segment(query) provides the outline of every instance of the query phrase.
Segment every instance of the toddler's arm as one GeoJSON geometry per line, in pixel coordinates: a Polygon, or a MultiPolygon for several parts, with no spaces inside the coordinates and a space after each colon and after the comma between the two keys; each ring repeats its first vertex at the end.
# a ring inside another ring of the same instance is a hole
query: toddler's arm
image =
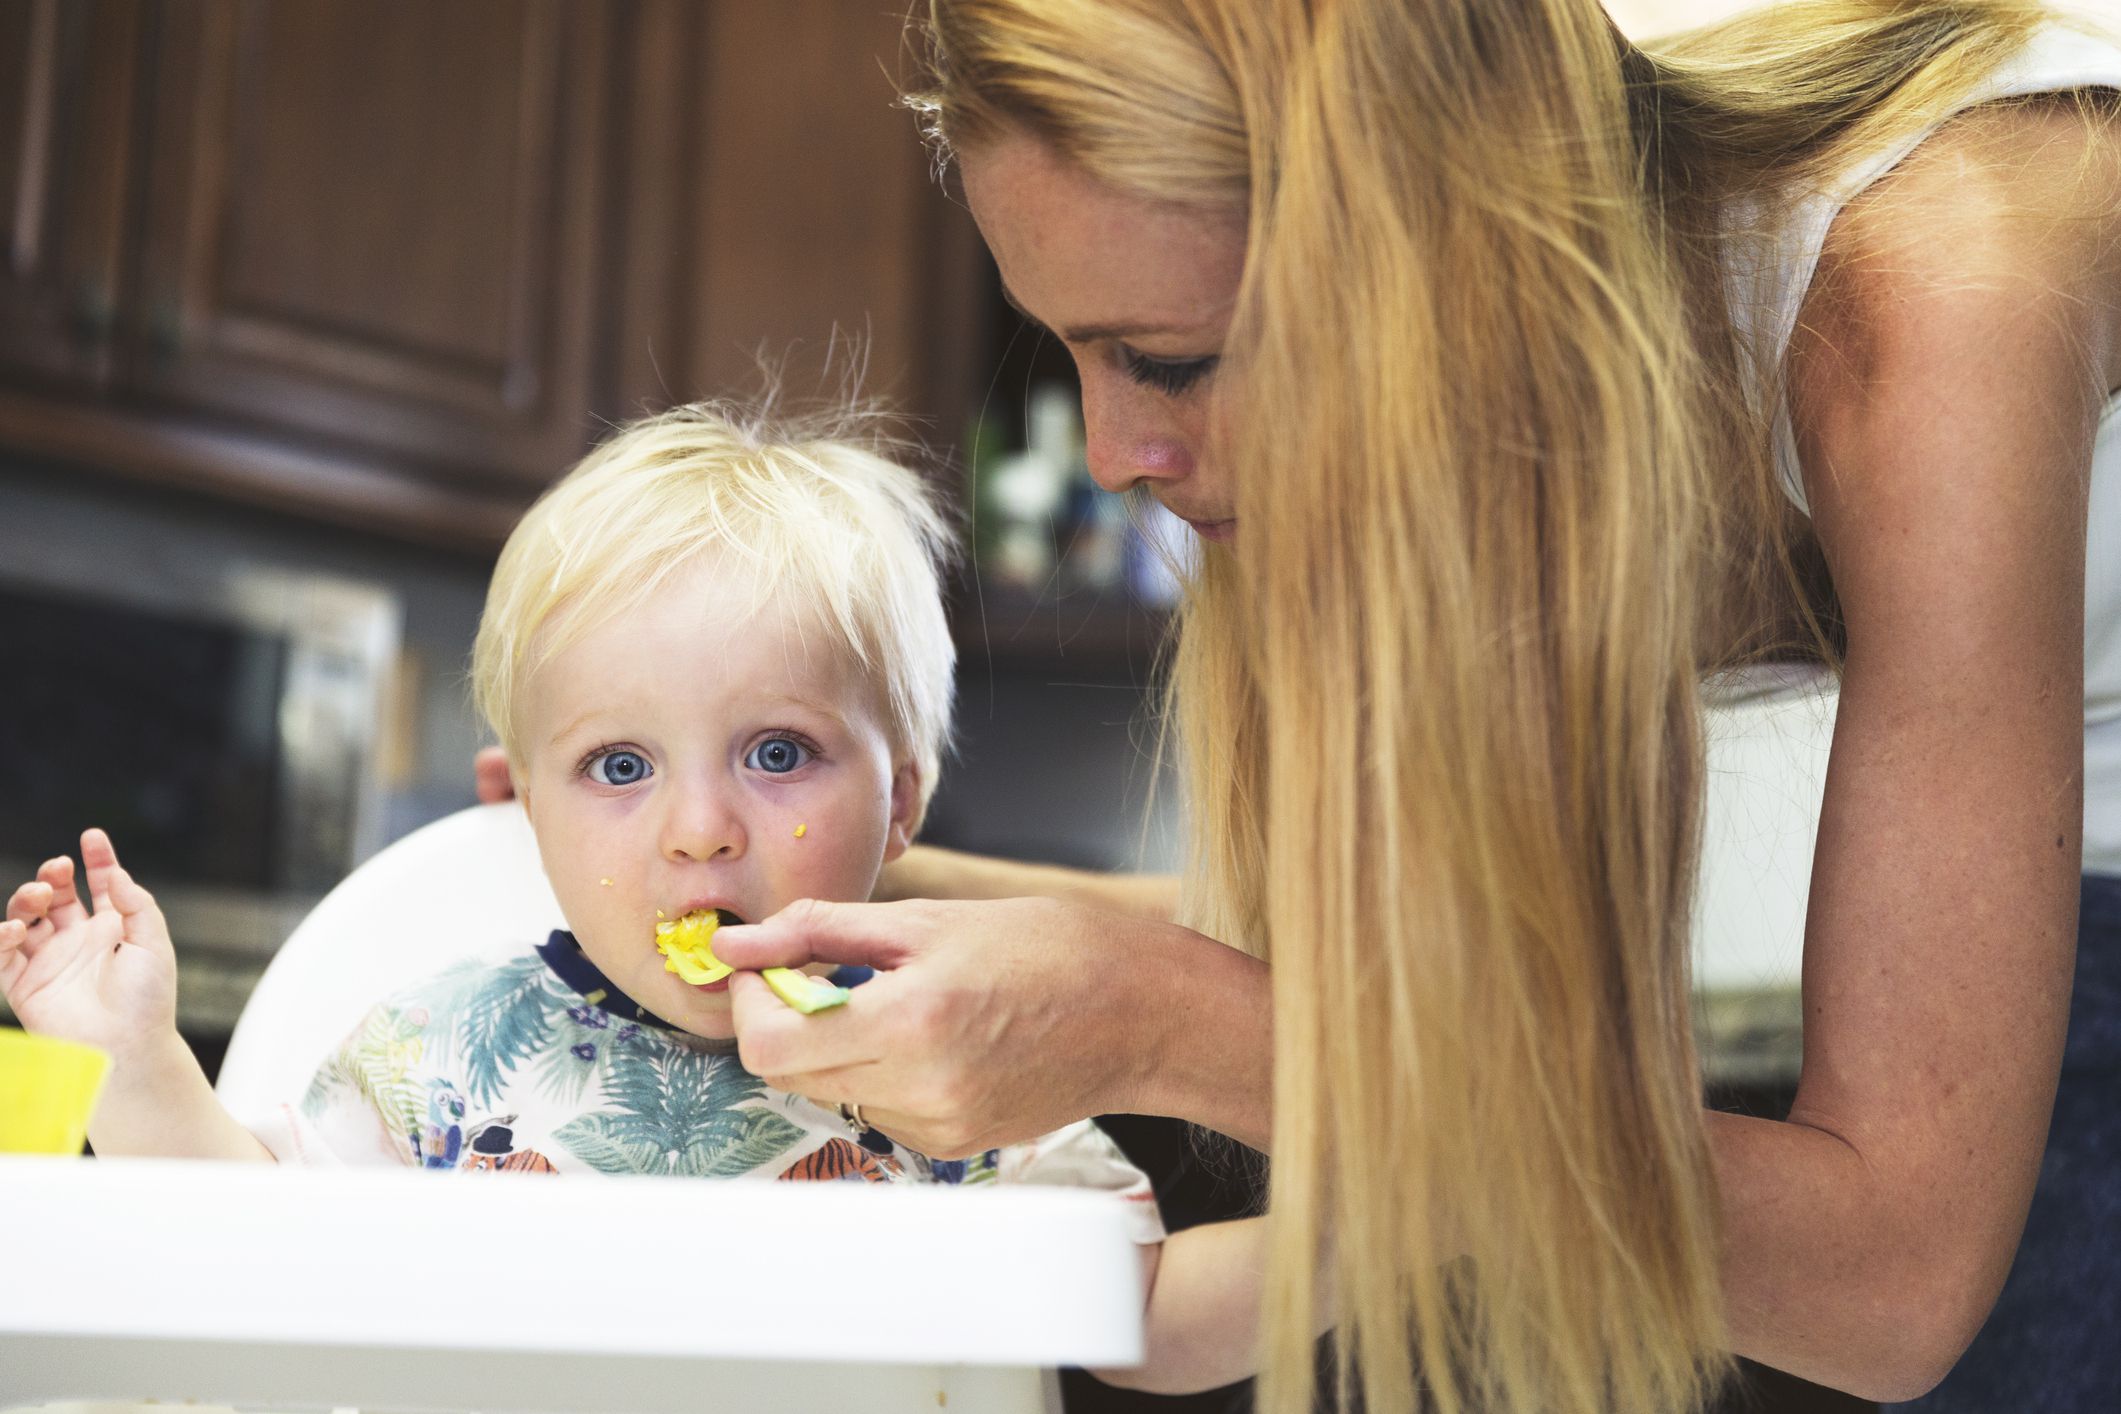
{"type": "MultiPolygon", "coordinates": [[[[1093,1371],[1099,1378],[1117,1386],[1161,1394],[1189,1393],[1218,1388],[1256,1374],[1267,1235],[1264,1217],[1197,1226],[1167,1238],[1160,1248],[1146,1248],[1148,1292],[1145,1316],[1145,1358],[1141,1367],[1093,1371]]],[[[1327,1330],[1332,1322],[1329,1292],[1322,1281],[1319,1296],[1327,1330]]]]}
{"type": "Polygon", "coordinates": [[[0,928],[0,990],[26,1030],[99,1047],[112,1057],[112,1070],[88,1129],[96,1154],[271,1161],[272,1155],[219,1105],[198,1063],[175,1029],[176,967],[165,920],[150,894],[124,871],[106,834],[92,828],[81,837],[90,900],[85,905],[76,888],[72,861],[64,856],[46,862],[32,881],[15,890],[0,928]]]}
{"type": "Polygon", "coordinates": [[[1141,1367],[1092,1371],[1107,1383],[1157,1394],[1191,1393],[1218,1388],[1256,1373],[1258,1362],[1259,1313],[1265,1258],[1265,1219],[1253,1218],[1198,1226],[1168,1237],[1160,1246],[1144,1248],[1148,1293],[1145,1311],[1145,1356],[1141,1367]]]}

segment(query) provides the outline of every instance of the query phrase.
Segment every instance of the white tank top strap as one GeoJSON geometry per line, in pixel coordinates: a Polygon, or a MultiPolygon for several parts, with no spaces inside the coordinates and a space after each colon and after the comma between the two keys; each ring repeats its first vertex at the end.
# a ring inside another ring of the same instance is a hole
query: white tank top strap
{"type": "MultiPolygon", "coordinates": [[[[1894,147],[1862,156],[1816,193],[1800,201],[1769,231],[1754,209],[1730,213],[1732,241],[1726,279],[1732,314],[1755,375],[1750,381],[1773,420],[1778,470],[1785,493],[1801,511],[1809,511],[1794,434],[1781,395],[1780,367],[1832,223],[1846,204],[1898,165],[1932,133],[1935,126],[1894,147]]],[[[2087,872],[2121,875],[2121,398],[2114,400],[2102,425],[2093,457],[2086,570],[2085,810],[2083,866],[2087,872]]],[[[2057,5],[2055,21],[1968,97],[1961,109],[2010,98],[2091,88],[2121,89],[2121,32],[2110,14],[2098,17],[2057,5]]]]}

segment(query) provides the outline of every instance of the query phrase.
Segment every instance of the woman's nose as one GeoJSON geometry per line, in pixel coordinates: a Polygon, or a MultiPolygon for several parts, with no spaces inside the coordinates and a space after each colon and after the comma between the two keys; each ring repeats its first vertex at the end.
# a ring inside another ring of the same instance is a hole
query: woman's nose
{"type": "Polygon", "coordinates": [[[702,862],[712,859],[741,857],[746,847],[747,835],[741,816],[730,804],[722,792],[707,786],[680,787],[666,794],[666,808],[662,822],[660,848],[666,860],[702,862]]]}
{"type": "Polygon", "coordinates": [[[1108,492],[1119,493],[1146,482],[1173,482],[1185,478],[1193,470],[1193,454],[1183,431],[1152,400],[1152,395],[1131,385],[1115,388],[1103,379],[1084,379],[1085,456],[1092,481],[1108,492]]]}

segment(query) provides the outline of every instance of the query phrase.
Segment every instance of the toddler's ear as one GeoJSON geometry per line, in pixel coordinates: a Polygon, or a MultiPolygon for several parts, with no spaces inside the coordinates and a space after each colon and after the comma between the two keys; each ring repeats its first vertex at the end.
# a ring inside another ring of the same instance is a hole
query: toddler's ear
{"type": "Polygon", "coordinates": [[[922,797],[922,774],[918,764],[910,759],[898,765],[893,776],[890,807],[890,823],[884,858],[886,863],[896,859],[910,846],[920,827],[924,811],[922,797]]]}

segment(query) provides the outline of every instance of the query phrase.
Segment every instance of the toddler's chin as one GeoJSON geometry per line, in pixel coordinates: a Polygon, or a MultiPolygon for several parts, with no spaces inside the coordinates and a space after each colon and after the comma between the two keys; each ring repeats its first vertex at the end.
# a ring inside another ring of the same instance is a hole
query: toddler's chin
{"type": "Polygon", "coordinates": [[[683,1015],[671,1019],[683,1031],[698,1038],[714,1041],[733,1041],[736,1035],[731,1008],[724,993],[709,997],[702,997],[683,1009],[683,1015]]]}

